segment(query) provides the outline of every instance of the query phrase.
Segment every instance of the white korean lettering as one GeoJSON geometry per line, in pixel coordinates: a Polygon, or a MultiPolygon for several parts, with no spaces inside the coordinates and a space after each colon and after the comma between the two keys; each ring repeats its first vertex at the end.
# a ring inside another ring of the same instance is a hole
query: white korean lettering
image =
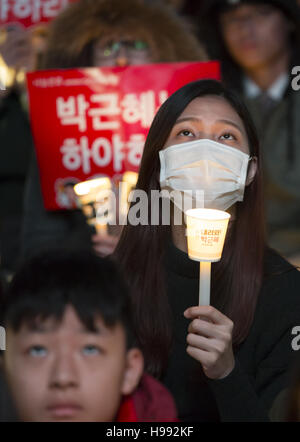
{"type": "Polygon", "coordinates": [[[87,128],[86,111],[89,107],[89,103],[85,99],[84,95],[81,94],[77,96],[71,96],[66,100],[62,97],[58,97],[56,101],[57,109],[57,115],[61,120],[61,125],[77,125],[80,132],[84,132],[87,128]]]}
{"type": "Polygon", "coordinates": [[[91,97],[91,103],[98,103],[100,106],[97,108],[93,108],[89,110],[89,114],[93,119],[93,126],[94,130],[114,130],[118,129],[120,125],[119,121],[107,120],[104,121],[103,118],[107,118],[113,116],[120,115],[120,110],[118,104],[118,94],[93,94],[91,97]]]}
{"type": "Polygon", "coordinates": [[[20,18],[22,19],[30,17],[32,13],[32,4],[26,0],[15,0],[15,2],[13,8],[14,15],[18,18],[20,18]]]}
{"type": "Polygon", "coordinates": [[[0,19],[3,21],[5,21],[9,18],[8,17],[10,10],[10,5],[9,0],[1,0],[0,3],[0,19]]]}
{"type": "Polygon", "coordinates": [[[88,146],[88,141],[87,137],[80,137],[79,145],[75,139],[66,139],[63,145],[60,149],[63,155],[62,162],[65,168],[73,171],[82,168],[83,172],[87,174],[91,172],[91,167],[90,163],[91,153],[88,146]]]}
{"type": "Polygon", "coordinates": [[[100,167],[104,167],[106,166],[111,162],[112,158],[112,150],[110,142],[105,138],[100,137],[102,138],[98,138],[93,142],[92,149],[92,154],[93,160],[96,165],[100,167]]]}

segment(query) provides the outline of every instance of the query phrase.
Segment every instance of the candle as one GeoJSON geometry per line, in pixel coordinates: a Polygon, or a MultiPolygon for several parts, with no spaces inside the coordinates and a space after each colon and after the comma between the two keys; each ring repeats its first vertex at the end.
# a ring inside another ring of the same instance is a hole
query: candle
{"type": "Polygon", "coordinates": [[[200,262],[199,293],[199,305],[210,305],[211,262],[218,262],[221,258],[225,239],[230,215],[226,212],[210,209],[191,209],[186,212],[187,237],[188,251],[190,259],[200,262]]]}
{"type": "Polygon", "coordinates": [[[80,204],[89,224],[93,225],[98,233],[107,233],[107,224],[109,220],[109,213],[110,209],[109,204],[109,193],[111,190],[111,182],[109,178],[105,177],[101,177],[79,183],[74,186],[74,190],[78,198],[80,204]]]}

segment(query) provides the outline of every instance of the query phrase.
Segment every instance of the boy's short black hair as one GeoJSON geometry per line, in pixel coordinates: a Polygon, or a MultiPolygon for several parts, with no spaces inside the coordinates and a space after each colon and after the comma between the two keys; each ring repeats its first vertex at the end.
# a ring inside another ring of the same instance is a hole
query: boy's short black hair
{"type": "Polygon", "coordinates": [[[136,344],[132,325],[130,299],[128,289],[116,265],[107,258],[100,258],[91,251],[84,250],[80,251],[70,251],[58,249],[44,252],[30,259],[16,273],[5,295],[0,323],[6,327],[10,327],[16,332],[25,324],[33,328],[42,321],[52,317],[60,322],[67,305],[71,305],[86,328],[91,331],[96,331],[95,320],[98,314],[108,328],[120,323],[124,328],[127,340],[127,349],[136,344]]]}

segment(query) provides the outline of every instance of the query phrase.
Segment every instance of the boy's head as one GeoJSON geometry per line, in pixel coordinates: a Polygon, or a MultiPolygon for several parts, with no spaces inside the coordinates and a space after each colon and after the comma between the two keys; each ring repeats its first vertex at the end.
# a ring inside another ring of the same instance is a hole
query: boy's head
{"type": "Polygon", "coordinates": [[[3,367],[20,419],[26,421],[72,420],[77,421],[113,421],[117,414],[122,396],[131,394],[136,387],[143,372],[143,358],[139,349],[135,347],[130,311],[130,303],[127,290],[114,264],[89,252],[73,252],[53,251],[39,256],[26,263],[13,280],[6,296],[1,324],[6,328],[6,350],[3,355],[3,367]]]}

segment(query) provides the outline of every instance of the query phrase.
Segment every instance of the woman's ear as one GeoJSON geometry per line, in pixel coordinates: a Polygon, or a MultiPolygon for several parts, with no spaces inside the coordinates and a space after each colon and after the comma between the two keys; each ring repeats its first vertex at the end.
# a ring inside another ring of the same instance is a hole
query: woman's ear
{"type": "Polygon", "coordinates": [[[258,165],[257,158],[258,157],[252,157],[252,158],[249,165],[248,170],[246,182],[246,186],[250,185],[252,182],[257,172],[258,165]]]}
{"type": "Polygon", "coordinates": [[[136,348],[133,348],[127,351],[126,360],[126,364],[121,391],[123,395],[128,395],[132,393],[136,389],[143,374],[144,368],[144,360],[143,355],[140,349],[136,348]]]}

